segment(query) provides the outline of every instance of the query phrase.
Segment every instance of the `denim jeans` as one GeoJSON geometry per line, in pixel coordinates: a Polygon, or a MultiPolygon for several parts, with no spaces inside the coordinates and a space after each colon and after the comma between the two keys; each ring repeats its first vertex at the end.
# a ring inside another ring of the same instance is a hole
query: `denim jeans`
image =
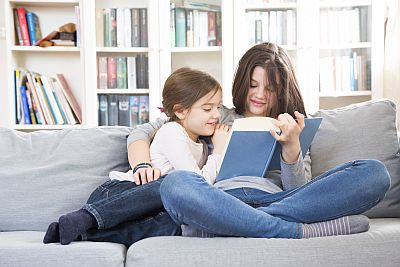
{"type": "Polygon", "coordinates": [[[164,209],[160,197],[159,190],[162,179],[138,186],[134,182],[111,180],[106,182],[97,188],[90,196],[84,208],[94,216],[98,224],[98,229],[92,229],[82,236],[82,240],[98,241],[120,243],[129,246],[135,242],[148,237],[157,236],[163,236],[180,235],[181,231],[180,226],[175,223],[164,209]]]}
{"type": "Polygon", "coordinates": [[[390,177],[385,167],[381,162],[374,160],[357,160],[339,166],[319,176],[302,186],[286,191],[275,193],[271,193],[249,188],[240,188],[223,191],[211,186],[200,176],[193,172],[177,171],[167,175],[161,185],[160,191],[162,200],[165,208],[177,224],[184,224],[202,231],[224,236],[302,238],[302,223],[309,223],[334,219],[347,215],[359,214],[375,206],[384,196],[390,185],[390,177]]]}

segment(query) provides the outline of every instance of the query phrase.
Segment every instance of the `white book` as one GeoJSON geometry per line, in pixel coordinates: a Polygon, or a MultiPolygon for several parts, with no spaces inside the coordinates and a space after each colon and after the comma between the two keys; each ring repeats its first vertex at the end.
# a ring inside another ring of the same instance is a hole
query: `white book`
{"type": "Polygon", "coordinates": [[[42,104],[40,103],[38,95],[35,84],[33,81],[31,74],[30,72],[26,73],[27,79],[30,86],[30,88],[32,92],[33,99],[35,103],[37,111],[35,114],[37,118],[39,124],[45,124],[44,113],[43,114],[42,104]]]}
{"type": "Polygon", "coordinates": [[[335,82],[335,91],[342,91],[342,72],[341,57],[339,56],[335,56],[334,59],[334,64],[335,82]]]}
{"type": "Polygon", "coordinates": [[[124,10],[121,8],[117,8],[116,11],[117,16],[116,20],[117,40],[117,47],[124,47],[125,43],[125,32],[124,34],[125,28],[125,19],[124,10]]]}
{"type": "Polygon", "coordinates": [[[55,124],[53,116],[51,113],[50,109],[49,104],[44,95],[43,87],[40,81],[37,80],[40,79],[40,75],[34,74],[32,76],[38,95],[40,103],[41,102],[43,109],[45,119],[48,125],[53,125],[55,124]]]}
{"type": "Polygon", "coordinates": [[[193,43],[194,47],[199,47],[200,45],[200,19],[199,10],[193,10],[193,23],[194,27],[193,38],[194,39],[193,43]]]}
{"type": "Polygon", "coordinates": [[[48,81],[48,77],[44,75],[43,75],[40,77],[43,85],[43,88],[49,102],[50,108],[55,119],[55,123],[58,125],[60,125],[65,124],[65,123],[61,114],[61,112],[57,103],[55,99],[53,94],[53,90],[51,89],[51,85],[48,81]]]}
{"type": "Polygon", "coordinates": [[[133,57],[127,57],[127,75],[128,85],[128,89],[135,89],[137,88],[137,84],[136,67],[136,57],[132,56],[133,57]]]}
{"type": "Polygon", "coordinates": [[[96,46],[99,47],[103,47],[104,45],[104,20],[103,9],[101,8],[96,8],[96,30],[96,46]]]}
{"type": "Polygon", "coordinates": [[[276,42],[278,45],[282,45],[283,43],[282,32],[283,34],[283,11],[277,11],[276,14],[276,42]]]}
{"type": "Polygon", "coordinates": [[[351,34],[351,41],[355,43],[360,42],[360,12],[359,8],[356,8],[351,11],[351,29],[352,27],[351,34]]]}
{"type": "Polygon", "coordinates": [[[268,42],[269,40],[269,12],[265,11],[266,12],[262,12],[262,38],[263,42],[268,42]]]}
{"type": "Polygon", "coordinates": [[[66,97],[64,94],[60,84],[59,83],[57,79],[53,79],[53,84],[55,88],[56,93],[60,101],[68,121],[68,124],[77,124],[78,122],[75,117],[66,97]]]}
{"type": "Polygon", "coordinates": [[[277,12],[275,11],[270,11],[269,28],[269,36],[270,40],[268,40],[272,43],[277,43],[278,40],[277,35],[277,12]]]}
{"type": "Polygon", "coordinates": [[[253,11],[248,11],[250,12],[246,12],[246,24],[248,40],[247,43],[249,45],[254,45],[255,43],[255,12],[253,11]]]}
{"type": "Polygon", "coordinates": [[[342,91],[349,92],[351,91],[351,76],[350,57],[347,55],[341,57],[342,63],[342,91]]]}
{"type": "Polygon", "coordinates": [[[328,11],[325,9],[321,9],[320,12],[320,24],[319,22],[320,30],[320,43],[323,44],[327,44],[329,43],[328,38],[329,31],[328,26],[328,11]]]}
{"type": "Polygon", "coordinates": [[[98,88],[103,89],[107,89],[107,77],[108,79],[107,72],[107,57],[105,56],[99,56],[98,59],[98,88]]]}
{"type": "Polygon", "coordinates": [[[287,35],[286,40],[287,38],[287,44],[290,45],[295,45],[296,43],[296,35],[297,37],[296,28],[296,13],[292,10],[287,10],[286,13],[286,24],[287,32],[286,30],[287,35]]]}
{"type": "Polygon", "coordinates": [[[207,47],[208,45],[208,12],[206,11],[199,11],[200,30],[199,32],[200,34],[200,42],[199,42],[201,47],[207,47]]]}
{"type": "Polygon", "coordinates": [[[124,8],[124,30],[123,30],[125,34],[124,38],[125,42],[124,47],[132,47],[132,36],[131,17],[131,10],[128,8],[124,8]]]}

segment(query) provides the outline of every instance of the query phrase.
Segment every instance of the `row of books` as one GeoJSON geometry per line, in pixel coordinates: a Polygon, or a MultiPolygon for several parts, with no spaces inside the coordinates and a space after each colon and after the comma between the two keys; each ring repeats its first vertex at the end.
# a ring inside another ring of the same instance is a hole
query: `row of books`
{"type": "Polygon", "coordinates": [[[26,46],[35,45],[36,42],[42,38],[42,35],[40,27],[39,20],[38,16],[34,13],[29,11],[22,7],[18,7],[13,9],[14,22],[16,35],[17,39],[17,44],[22,46],[26,46]]]}
{"type": "Polygon", "coordinates": [[[329,9],[320,9],[320,40],[322,44],[348,43],[361,42],[368,42],[369,40],[370,25],[368,25],[368,17],[369,7],[357,7],[355,8],[329,9]]]}
{"type": "Polygon", "coordinates": [[[124,56],[99,56],[97,61],[98,65],[98,88],[103,89],[110,89],[114,88],[123,89],[149,88],[148,58],[147,54],[137,54],[139,55],[126,57],[124,56]]]}
{"type": "Polygon", "coordinates": [[[214,6],[205,5],[205,6],[196,3],[186,4],[185,6],[185,1],[181,8],[172,3],[170,4],[170,31],[171,47],[195,47],[218,46],[222,46],[222,19],[220,11],[216,11],[214,6]]]}
{"type": "Polygon", "coordinates": [[[296,45],[296,14],[294,10],[289,9],[289,10],[259,11],[252,11],[246,12],[246,16],[248,37],[248,44],[250,45],[263,42],[270,42],[275,43],[281,45],[296,45]]]}
{"type": "Polygon", "coordinates": [[[96,42],[98,47],[148,47],[148,27],[147,8],[104,8],[102,9],[96,9],[96,42]]]}
{"type": "Polygon", "coordinates": [[[15,77],[16,124],[45,124],[52,125],[73,124],[82,123],[82,113],[80,107],[71,90],[67,82],[62,74],[57,74],[55,78],[21,69],[16,69],[14,72],[15,77]]]}
{"type": "Polygon", "coordinates": [[[133,127],[140,124],[144,123],[149,122],[149,95],[111,95],[99,95],[98,99],[99,103],[98,105],[99,125],[102,126],[114,126],[116,125],[133,127]]]}
{"type": "Polygon", "coordinates": [[[370,90],[371,86],[371,79],[370,75],[371,71],[370,66],[370,62],[365,55],[358,55],[355,51],[351,54],[353,55],[331,56],[320,58],[320,92],[324,92],[328,93],[341,91],[344,92],[370,90]]]}

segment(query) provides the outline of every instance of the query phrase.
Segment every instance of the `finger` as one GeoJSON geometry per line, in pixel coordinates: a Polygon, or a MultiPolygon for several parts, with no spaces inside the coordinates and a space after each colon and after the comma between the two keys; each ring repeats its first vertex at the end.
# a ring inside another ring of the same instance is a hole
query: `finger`
{"type": "Polygon", "coordinates": [[[139,175],[141,182],[142,185],[147,183],[146,169],[144,168],[138,170],[139,174],[139,175]]]}
{"type": "Polygon", "coordinates": [[[297,124],[297,123],[293,117],[288,113],[284,113],[285,117],[285,118],[289,124],[297,124]]]}
{"type": "Polygon", "coordinates": [[[161,176],[161,170],[157,168],[156,168],[154,169],[153,170],[154,180],[158,180],[161,176]]]}
{"type": "Polygon", "coordinates": [[[139,173],[140,172],[136,171],[133,176],[134,177],[134,181],[136,185],[140,185],[141,183],[139,175],[139,173]]]}
{"type": "Polygon", "coordinates": [[[295,111],[294,115],[295,115],[297,120],[297,124],[303,129],[305,125],[305,116],[299,112],[297,111],[295,111]]]}
{"type": "Polygon", "coordinates": [[[281,140],[281,136],[279,135],[278,134],[275,130],[271,129],[270,131],[271,135],[276,139],[274,140],[280,141],[281,140]]]}
{"type": "Polygon", "coordinates": [[[147,180],[147,182],[150,182],[154,180],[153,172],[153,168],[147,168],[145,169],[147,180]]]}

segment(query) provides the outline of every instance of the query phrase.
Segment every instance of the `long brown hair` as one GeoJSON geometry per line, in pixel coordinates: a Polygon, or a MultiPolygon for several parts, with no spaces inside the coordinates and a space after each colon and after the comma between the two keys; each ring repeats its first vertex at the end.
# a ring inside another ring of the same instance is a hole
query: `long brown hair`
{"type": "Polygon", "coordinates": [[[303,101],[290,57],[284,49],[272,43],[262,43],[254,46],[247,51],[240,60],[236,70],[232,90],[233,102],[236,113],[243,115],[246,109],[246,101],[251,82],[251,78],[255,67],[259,66],[266,70],[267,76],[267,83],[269,88],[265,89],[275,92],[277,100],[273,107],[267,107],[270,112],[267,116],[276,118],[280,113],[288,113],[294,116],[294,110],[306,115],[303,101]]]}
{"type": "Polygon", "coordinates": [[[206,95],[211,92],[217,93],[218,90],[222,90],[220,84],[212,76],[205,72],[193,69],[187,67],[183,67],[173,72],[167,79],[164,85],[162,94],[163,100],[162,102],[164,111],[171,121],[180,121],[175,114],[176,111],[190,109],[194,103],[206,95]]]}

